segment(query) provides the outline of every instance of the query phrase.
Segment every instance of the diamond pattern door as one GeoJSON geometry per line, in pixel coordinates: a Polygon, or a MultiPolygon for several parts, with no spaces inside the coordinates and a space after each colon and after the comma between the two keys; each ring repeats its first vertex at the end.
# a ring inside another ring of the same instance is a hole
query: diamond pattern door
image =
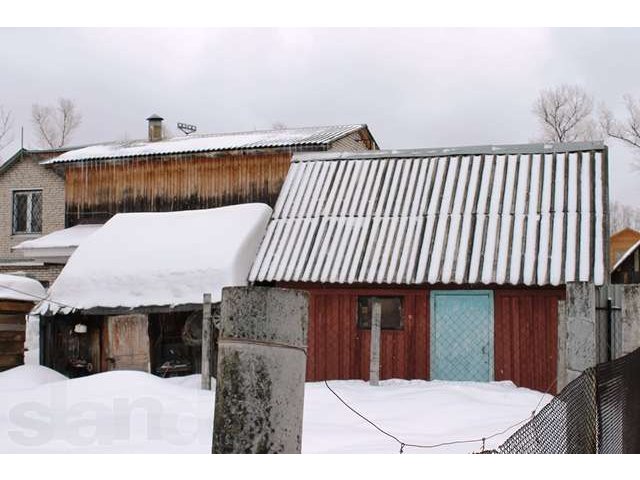
{"type": "Polygon", "coordinates": [[[431,296],[431,379],[463,381],[492,381],[493,375],[493,296],[491,291],[432,291],[431,296]]]}

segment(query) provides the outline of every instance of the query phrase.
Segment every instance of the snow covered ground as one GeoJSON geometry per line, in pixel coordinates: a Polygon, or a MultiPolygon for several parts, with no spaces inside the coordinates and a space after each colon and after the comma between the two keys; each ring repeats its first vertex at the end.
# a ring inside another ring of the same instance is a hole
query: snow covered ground
{"type": "MultiPolygon", "coordinates": [[[[117,371],[71,380],[45,367],[30,365],[0,373],[0,452],[159,452],[210,453],[213,409],[213,393],[199,390],[200,376],[163,379],[141,372],[117,371]]],[[[434,444],[456,440],[486,437],[528,417],[537,405],[542,408],[552,397],[505,382],[484,383],[389,380],[374,388],[361,381],[330,381],[331,387],[354,408],[406,443],[434,444]]],[[[397,453],[400,449],[395,441],[385,436],[345,407],[320,381],[306,384],[303,436],[303,453],[397,453]]],[[[406,453],[466,453],[480,450],[480,442],[427,449],[405,448],[406,453]]],[[[487,442],[487,448],[497,447],[515,428],[487,442]]]]}

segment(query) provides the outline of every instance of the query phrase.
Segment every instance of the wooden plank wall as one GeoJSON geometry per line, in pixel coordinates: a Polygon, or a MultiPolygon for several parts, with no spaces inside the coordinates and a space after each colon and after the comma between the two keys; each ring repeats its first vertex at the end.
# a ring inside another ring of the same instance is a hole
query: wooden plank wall
{"type": "Polygon", "coordinates": [[[284,152],[275,154],[266,154],[211,156],[204,154],[176,155],[157,157],[147,157],[141,160],[88,162],[81,165],[71,165],[66,167],[65,182],[66,222],[67,227],[83,221],[105,221],[114,214],[123,212],[168,211],[210,208],[240,203],[259,202],[274,205],[289,168],[291,153],[284,152]]]}
{"type": "MultiPolygon", "coordinates": [[[[310,294],[310,319],[308,341],[307,381],[318,381],[326,379],[369,379],[370,331],[357,329],[357,295],[400,295],[404,296],[405,320],[403,331],[383,330],[381,340],[381,378],[429,379],[430,321],[429,302],[430,290],[423,288],[350,288],[322,287],[305,284],[287,284],[282,286],[307,290],[310,294]]],[[[521,386],[554,393],[557,368],[557,330],[558,300],[564,299],[564,290],[557,288],[506,289],[494,288],[494,376],[495,380],[510,380],[521,386]]]]}
{"type": "Polygon", "coordinates": [[[0,300],[0,372],[24,364],[24,348],[26,325],[26,320],[25,316],[34,305],[28,302],[5,300],[0,300]]]}
{"type": "Polygon", "coordinates": [[[512,380],[516,385],[556,393],[558,329],[558,301],[564,298],[564,291],[536,289],[529,290],[519,289],[517,290],[494,290],[495,333],[494,350],[495,380],[512,380]]]}
{"type": "Polygon", "coordinates": [[[317,381],[327,379],[369,379],[370,331],[357,328],[357,295],[402,295],[404,299],[404,330],[383,330],[381,334],[381,379],[392,378],[428,378],[429,352],[427,340],[429,335],[428,328],[428,305],[426,296],[420,291],[368,289],[348,290],[335,290],[319,289],[310,291],[310,321],[308,341],[307,381],[317,381]]]}

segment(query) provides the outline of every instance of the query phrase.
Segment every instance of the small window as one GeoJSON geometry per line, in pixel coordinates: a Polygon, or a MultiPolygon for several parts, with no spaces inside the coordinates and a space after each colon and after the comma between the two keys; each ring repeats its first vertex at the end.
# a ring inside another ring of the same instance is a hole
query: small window
{"type": "Polygon", "coordinates": [[[403,328],[403,297],[397,296],[374,297],[370,296],[358,296],[358,328],[363,329],[371,329],[373,303],[375,299],[381,304],[381,328],[388,330],[399,330],[403,328]]]}
{"type": "Polygon", "coordinates": [[[35,190],[33,191],[15,191],[13,194],[13,216],[12,229],[14,234],[19,234],[42,233],[42,190],[35,190]]]}

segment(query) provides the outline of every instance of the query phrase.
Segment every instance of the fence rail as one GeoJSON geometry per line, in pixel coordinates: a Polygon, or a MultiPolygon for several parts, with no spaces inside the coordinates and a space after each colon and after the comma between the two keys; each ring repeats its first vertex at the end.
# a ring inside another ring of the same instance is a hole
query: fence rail
{"type": "Polygon", "coordinates": [[[496,453],[511,454],[521,454],[540,453],[544,454],[583,453],[640,453],[640,348],[627,355],[586,370],[578,377],[571,382],[548,404],[535,416],[518,430],[497,449],[496,453]]]}

